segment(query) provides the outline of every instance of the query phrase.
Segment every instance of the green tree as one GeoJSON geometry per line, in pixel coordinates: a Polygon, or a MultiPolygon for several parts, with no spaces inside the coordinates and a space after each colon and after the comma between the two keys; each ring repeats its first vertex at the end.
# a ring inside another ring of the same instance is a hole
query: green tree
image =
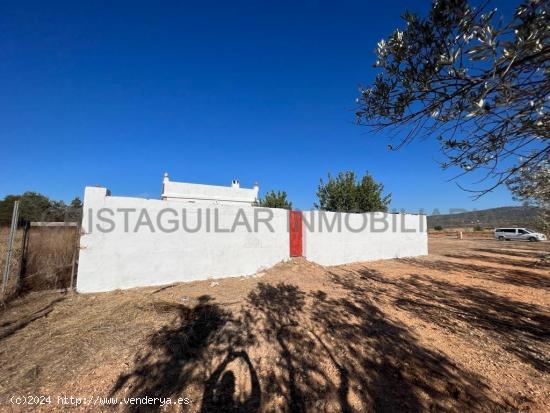
{"type": "Polygon", "coordinates": [[[52,206],[52,202],[48,197],[36,192],[26,192],[21,195],[20,202],[20,218],[25,221],[39,221],[46,220],[46,215],[49,211],[52,206]]]}
{"type": "Polygon", "coordinates": [[[504,183],[520,169],[536,165],[550,156],[550,23],[550,2],[541,0],[526,0],[518,5],[513,16],[507,20],[497,14],[497,9],[487,10],[487,1],[479,7],[471,7],[466,0],[439,0],[433,2],[431,9],[424,18],[406,11],[403,16],[405,25],[377,44],[375,65],[380,71],[371,85],[360,90],[356,115],[358,123],[378,130],[387,129],[396,133],[406,132],[395,147],[390,145],[389,149],[398,149],[418,137],[431,137],[438,140],[446,160],[442,164],[443,168],[458,167],[464,173],[483,169],[491,183],[477,193],[481,195],[504,183]]]}
{"type": "Polygon", "coordinates": [[[329,174],[326,184],[321,178],[317,193],[318,201],[314,207],[323,210],[337,212],[360,212],[387,211],[389,203],[391,202],[391,194],[383,195],[384,187],[382,183],[378,183],[374,179],[368,172],[359,180],[354,171],[341,172],[334,178],[329,174]]]}
{"type": "Polygon", "coordinates": [[[70,203],[70,208],[77,209],[82,209],[83,205],[82,202],[79,197],[75,197],[70,203]]]}
{"type": "Polygon", "coordinates": [[[82,218],[83,210],[83,206],[82,202],[79,197],[75,197],[70,203],[67,209],[66,218],[69,221],[77,222],[81,222],[82,218]]]}
{"type": "Polygon", "coordinates": [[[47,212],[51,205],[49,198],[36,192],[29,192],[31,191],[23,193],[22,195],[9,195],[5,197],[3,201],[0,202],[0,224],[9,224],[11,221],[13,207],[16,200],[20,200],[19,213],[20,220],[25,221],[38,221],[42,219],[45,212],[47,212]]]}
{"type": "Polygon", "coordinates": [[[30,191],[19,195],[8,195],[2,200],[0,200],[0,225],[8,225],[11,221],[14,204],[16,200],[20,201],[19,217],[20,221],[26,222],[39,221],[79,221],[82,213],[82,204],[79,198],[74,198],[69,207],[62,201],[51,200],[47,197],[39,193],[30,191]]]}
{"type": "Polygon", "coordinates": [[[280,208],[290,210],[292,209],[292,204],[287,198],[287,193],[284,191],[272,191],[265,194],[263,198],[261,199],[259,204],[263,207],[274,208],[280,208]]]}
{"type": "Polygon", "coordinates": [[[0,200],[0,225],[9,225],[11,221],[14,202],[22,197],[19,195],[8,195],[2,200],[0,200]]]}

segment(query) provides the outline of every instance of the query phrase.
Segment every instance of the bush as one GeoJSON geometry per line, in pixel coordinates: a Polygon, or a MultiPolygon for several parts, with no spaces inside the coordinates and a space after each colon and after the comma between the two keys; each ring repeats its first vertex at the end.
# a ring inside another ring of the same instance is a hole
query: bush
{"type": "Polygon", "coordinates": [[[438,225],[434,227],[434,230],[438,231],[442,231],[443,229],[444,228],[440,225],[438,225]]]}
{"type": "Polygon", "coordinates": [[[475,227],[474,225],[474,231],[482,231],[483,229],[480,225],[476,225],[475,227]]]}

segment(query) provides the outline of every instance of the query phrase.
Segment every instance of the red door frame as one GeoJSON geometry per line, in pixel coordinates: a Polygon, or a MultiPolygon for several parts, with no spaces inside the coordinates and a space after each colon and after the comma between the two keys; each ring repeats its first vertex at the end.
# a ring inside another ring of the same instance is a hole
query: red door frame
{"type": "Polygon", "coordinates": [[[302,211],[289,211],[289,225],[290,247],[290,257],[298,257],[302,256],[302,211]]]}

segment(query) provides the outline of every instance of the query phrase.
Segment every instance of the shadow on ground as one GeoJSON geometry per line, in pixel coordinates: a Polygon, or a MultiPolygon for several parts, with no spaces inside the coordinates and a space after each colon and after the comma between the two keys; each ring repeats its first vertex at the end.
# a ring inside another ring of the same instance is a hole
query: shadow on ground
{"type": "MultiPolygon", "coordinates": [[[[210,296],[200,296],[197,304],[191,308],[185,305],[165,302],[155,303],[151,309],[173,319],[169,324],[150,336],[146,351],[136,355],[134,368],[128,373],[120,375],[111,393],[115,395],[126,386],[128,397],[143,398],[185,398],[190,396],[183,391],[191,384],[206,385],[202,402],[204,411],[219,411],[220,399],[226,403],[230,400],[231,377],[223,373],[228,363],[236,359],[242,359],[252,369],[251,376],[257,377],[246,352],[233,350],[252,344],[252,338],[247,336],[239,326],[239,322],[232,317],[230,313],[213,303],[210,296]],[[216,367],[212,365],[220,355],[225,359],[216,367]],[[213,371],[208,378],[207,370],[213,371]]],[[[255,385],[255,399],[243,404],[242,408],[249,412],[252,405],[259,405],[260,399],[259,385],[255,385]]],[[[158,402],[147,406],[140,405],[127,407],[132,411],[156,411],[159,407],[158,402]]],[[[235,400],[234,405],[227,405],[225,411],[243,411],[235,400]]]]}
{"type": "Polygon", "coordinates": [[[510,407],[495,402],[490,395],[490,390],[481,378],[462,369],[444,356],[422,346],[406,327],[388,319],[373,301],[364,297],[374,297],[385,291],[382,287],[379,291],[365,274],[333,274],[334,282],[341,285],[348,291],[347,297],[339,300],[322,300],[322,294],[318,293],[319,301],[315,311],[315,316],[325,327],[327,332],[338,332],[338,347],[347,357],[347,374],[359,381],[359,388],[364,389],[360,395],[360,400],[364,406],[369,406],[368,410],[384,412],[403,411],[502,411],[510,407]]]}
{"type": "MultiPolygon", "coordinates": [[[[370,272],[358,273],[348,272],[344,275],[332,274],[334,285],[342,294],[337,298],[328,296],[324,291],[303,291],[296,285],[284,283],[273,285],[260,282],[250,293],[244,306],[233,314],[225,310],[208,296],[202,296],[194,307],[167,303],[155,304],[155,310],[174,318],[171,323],[150,336],[147,350],[136,355],[134,366],[119,376],[111,395],[130,397],[190,397],[201,412],[309,412],[482,411],[508,411],[511,406],[497,402],[482,379],[458,366],[441,354],[422,346],[406,327],[388,318],[370,297],[379,293],[386,287],[400,287],[406,294],[396,302],[401,307],[435,323],[445,323],[449,320],[436,314],[428,304],[429,297],[435,298],[435,306],[450,308],[443,315],[457,309],[478,316],[491,305],[506,315],[502,318],[485,315],[485,320],[477,320],[479,327],[498,330],[506,338],[513,335],[543,337],[541,326],[543,319],[520,323],[506,319],[514,314],[534,316],[534,309],[509,307],[514,303],[486,303],[496,298],[471,290],[452,290],[459,296],[467,296],[477,307],[466,310],[450,298],[443,299],[443,292],[448,286],[420,277],[414,277],[402,284],[384,279],[380,274],[370,272]],[[419,304],[408,299],[419,293],[419,304]],[[419,291],[429,285],[431,292],[419,291]],[[511,328],[516,329],[511,333],[504,333],[511,328]]],[[[158,410],[157,406],[128,407],[135,411],[158,410]]],[[[535,355],[525,352],[524,357],[529,360],[535,355]]]]}
{"type": "MultiPolygon", "coordinates": [[[[435,260],[403,259],[402,261],[414,266],[421,268],[439,271],[461,273],[466,273],[474,277],[505,284],[535,288],[550,289],[550,276],[545,276],[534,270],[520,269],[516,268],[512,269],[495,267],[488,265],[484,265],[474,264],[468,261],[463,261],[435,260]]],[[[446,257],[458,259],[476,259],[488,262],[492,261],[486,257],[473,255],[468,257],[457,254],[447,254],[446,257]]],[[[496,260],[495,263],[506,264],[505,260],[501,261],[496,260]]]]}
{"type": "MultiPolygon", "coordinates": [[[[389,280],[378,272],[368,269],[358,272],[369,286],[364,292],[373,295],[393,291],[392,297],[396,306],[413,314],[426,322],[435,324],[446,331],[464,336],[475,334],[476,330],[485,332],[489,337],[477,337],[486,340],[490,338],[531,366],[542,372],[550,370],[550,348],[548,344],[550,337],[550,315],[540,307],[501,296],[482,288],[458,285],[439,279],[420,274],[413,274],[407,278],[389,280]]],[[[439,269],[445,271],[470,268],[468,266],[449,262],[436,261],[426,263],[430,269],[439,269]]],[[[502,282],[507,279],[509,284],[520,284],[516,280],[516,270],[499,270],[497,281],[502,282]]],[[[523,281],[543,289],[546,284],[538,284],[528,279],[523,281]]]]}
{"type": "Polygon", "coordinates": [[[66,298],[63,296],[51,300],[48,304],[44,306],[30,314],[24,316],[15,320],[11,320],[4,322],[0,324],[0,341],[16,333],[30,324],[37,320],[48,316],[53,310],[56,304],[64,300],[66,298]]]}

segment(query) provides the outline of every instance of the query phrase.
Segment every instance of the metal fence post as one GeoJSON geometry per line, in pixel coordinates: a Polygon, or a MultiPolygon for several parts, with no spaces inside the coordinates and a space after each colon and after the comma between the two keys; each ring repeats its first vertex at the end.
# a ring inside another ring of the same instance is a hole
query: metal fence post
{"type": "Polygon", "coordinates": [[[74,229],[76,230],[75,237],[73,255],[72,260],[71,271],[70,286],[70,290],[74,290],[75,287],[74,284],[75,271],[77,262],[77,258],[79,250],[80,235],[81,233],[80,225],[79,225],[74,229]]]}
{"type": "Polygon", "coordinates": [[[6,259],[3,276],[2,295],[4,294],[6,289],[9,277],[13,247],[13,243],[15,235],[17,228],[19,208],[19,201],[15,201],[13,209],[12,218],[9,235],[8,236],[8,241],[6,259]]]}

